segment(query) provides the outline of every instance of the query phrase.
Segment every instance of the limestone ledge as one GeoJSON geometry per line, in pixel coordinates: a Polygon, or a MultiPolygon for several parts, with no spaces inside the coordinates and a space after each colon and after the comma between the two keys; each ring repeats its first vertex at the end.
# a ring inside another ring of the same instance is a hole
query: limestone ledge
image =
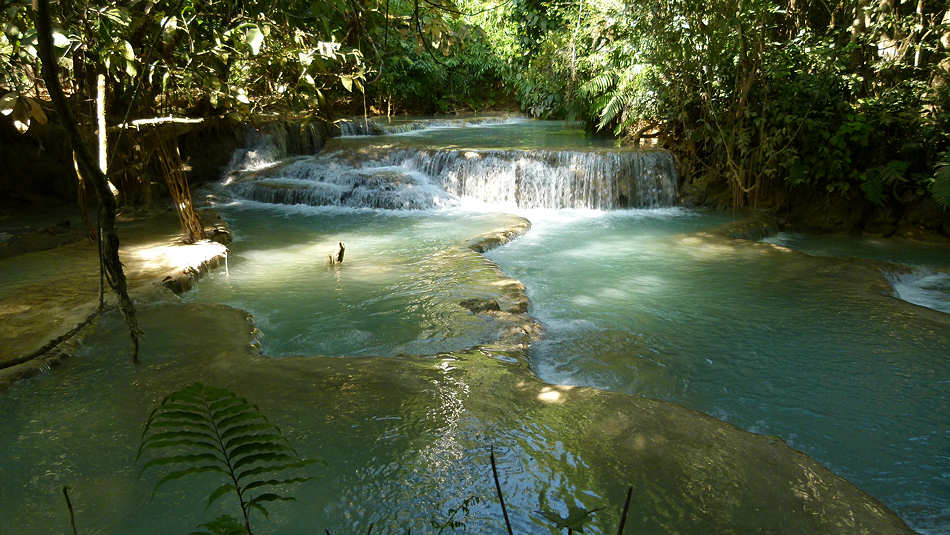
{"type": "MultiPolygon", "coordinates": [[[[0,359],[0,390],[20,379],[47,372],[75,354],[83,338],[93,331],[98,320],[97,305],[98,272],[95,246],[81,240],[58,248],[26,253],[10,258],[0,258],[0,270],[4,263],[43,266],[63,266],[32,281],[28,277],[0,295],[0,343],[5,349],[0,359]],[[62,337],[67,339],[48,347],[62,337]]],[[[137,304],[160,300],[167,291],[180,294],[190,289],[199,278],[225,262],[231,240],[230,230],[217,212],[204,209],[200,214],[209,238],[194,244],[182,244],[180,235],[167,233],[167,229],[177,227],[177,218],[170,212],[144,218],[120,217],[120,257],[124,265],[130,294],[137,304]]],[[[114,295],[106,288],[106,311],[112,310],[114,295]]]]}
{"type": "MultiPolygon", "coordinates": [[[[497,340],[489,345],[494,348],[521,351],[526,350],[531,343],[539,340],[543,330],[540,324],[528,314],[529,302],[523,283],[506,275],[499,266],[486,258],[497,273],[497,279],[493,284],[498,293],[497,299],[470,299],[461,301],[459,305],[475,314],[487,314],[504,325],[497,340]]],[[[466,242],[465,246],[468,250],[480,255],[494,248],[501,246],[526,233],[531,227],[530,221],[522,217],[509,215],[506,224],[500,228],[480,235],[466,242]]]]}

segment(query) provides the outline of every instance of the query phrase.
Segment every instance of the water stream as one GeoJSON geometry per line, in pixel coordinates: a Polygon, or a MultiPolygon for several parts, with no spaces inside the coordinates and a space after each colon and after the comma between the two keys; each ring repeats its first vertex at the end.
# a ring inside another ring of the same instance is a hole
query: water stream
{"type": "Polygon", "coordinates": [[[660,151],[630,151],[583,135],[578,125],[502,118],[431,124],[414,118],[387,129],[353,128],[318,155],[285,158],[279,141],[262,139],[235,156],[235,166],[215,192],[219,209],[236,234],[227,269],[210,274],[185,296],[142,306],[143,366],[136,368],[124,360],[127,336],[117,315],[109,314],[75,358],[53,373],[18,383],[0,395],[0,448],[9,460],[0,464],[0,535],[66,531],[61,486],[72,486],[82,533],[184,533],[234,506],[224,500],[206,511],[202,501],[215,482],[200,480],[150,493],[155,474],[139,479],[134,457],[142,421],[160,397],[197,379],[232,389],[261,406],[305,456],[323,459],[314,481],[296,489],[297,504],[276,507],[255,533],[363,532],[374,521],[379,533],[432,533],[454,514],[469,533],[502,533],[486,447],[494,443],[516,533],[557,533],[537,510],[605,507],[585,533],[614,533],[625,488],[635,486],[628,533],[736,533],[907,532],[871,499],[780,441],[738,430],[779,436],[890,507],[920,533],[950,534],[950,323],[942,281],[950,264],[944,250],[894,246],[874,255],[867,244],[828,247],[806,237],[778,236],[766,243],[731,240],[709,232],[732,216],[675,208],[677,175],[670,156],[660,151]],[[511,210],[533,223],[529,233],[483,256],[471,249],[472,238],[521,223],[511,210]],[[505,276],[521,280],[545,335],[522,352],[528,321],[518,308],[518,285],[505,276]],[[499,311],[474,311],[461,303],[493,301],[499,311]],[[341,240],[347,246],[344,263],[328,265],[341,240]],[[922,299],[907,297],[914,288],[931,291],[922,299]]]}
{"type": "MultiPolygon", "coordinates": [[[[532,366],[541,379],[552,383],[582,385],[664,399],[699,410],[758,433],[778,435],[903,513],[917,528],[943,534],[949,528],[950,494],[947,469],[950,464],[950,407],[942,401],[950,397],[950,322],[945,314],[913,306],[893,297],[877,266],[844,259],[811,256],[777,248],[694,234],[696,230],[712,227],[723,217],[676,210],[611,212],[593,215],[535,214],[533,232],[520,240],[488,254],[510,274],[526,283],[534,314],[546,328],[545,338],[531,349],[532,366]]],[[[950,302],[945,296],[933,304],[939,310],[950,302]]],[[[893,279],[905,280],[906,274],[892,274],[893,279]]]]}

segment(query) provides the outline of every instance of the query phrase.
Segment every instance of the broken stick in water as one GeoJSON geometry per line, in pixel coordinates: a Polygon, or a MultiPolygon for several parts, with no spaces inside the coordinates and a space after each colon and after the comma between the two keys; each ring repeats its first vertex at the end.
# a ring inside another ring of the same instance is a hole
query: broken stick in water
{"type": "Polygon", "coordinates": [[[339,242],[339,249],[335,258],[332,253],[328,255],[328,265],[342,264],[344,258],[345,248],[343,242],[339,242]]]}

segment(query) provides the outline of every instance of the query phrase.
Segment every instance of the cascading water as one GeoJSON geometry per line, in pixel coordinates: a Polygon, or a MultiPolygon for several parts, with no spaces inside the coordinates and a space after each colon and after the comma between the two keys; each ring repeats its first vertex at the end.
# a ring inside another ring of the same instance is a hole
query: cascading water
{"type": "Polygon", "coordinates": [[[672,156],[664,151],[549,151],[535,150],[500,150],[496,151],[407,151],[394,155],[391,161],[409,169],[417,169],[436,179],[449,192],[460,197],[472,198],[491,204],[522,208],[568,208],[609,209],[633,207],[669,207],[675,202],[677,174],[672,156]]]}
{"type": "MultiPolygon", "coordinates": [[[[782,247],[723,238],[709,230],[732,216],[688,210],[541,210],[531,213],[532,231],[485,257],[472,251],[470,239],[526,226],[521,217],[456,210],[365,210],[287,205],[295,203],[412,208],[452,205],[467,197],[510,206],[589,207],[655,206],[673,203],[676,182],[672,159],[662,152],[619,151],[569,125],[524,121],[519,124],[421,131],[375,138],[335,139],[322,155],[285,159],[288,154],[315,154],[297,128],[269,128],[238,156],[225,188],[237,196],[270,202],[239,201],[218,206],[238,241],[224,273],[212,273],[182,299],[142,307],[143,368],[114,361],[128,346],[125,325],[115,313],[107,313],[73,360],[0,394],[0,449],[10,461],[0,464],[1,533],[46,534],[63,524],[61,487],[73,484],[83,529],[98,533],[180,533],[237,505],[220,499],[209,510],[203,484],[168,485],[149,498],[151,484],[137,479],[136,444],[150,405],[195,379],[235,389],[274,418],[303,456],[327,461],[311,474],[334,485],[302,485],[293,508],[275,509],[260,531],[271,533],[362,530],[427,532],[437,522],[459,521],[469,533],[502,532],[486,445],[498,444],[498,464],[515,533],[554,533],[539,506],[560,515],[601,508],[585,527],[594,534],[615,532],[625,488],[634,487],[628,532],[910,533],[905,525],[876,502],[775,438],[752,435],[693,412],[646,398],[669,399],[754,431],[780,436],[873,494],[928,535],[950,535],[950,489],[946,486],[949,315],[889,298],[877,264],[796,254],[782,247]],[[517,283],[501,276],[498,266],[525,283],[533,317],[543,323],[545,336],[522,355],[497,340],[527,332],[517,313],[529,305],[517,283]],[[327,264],[339,242],[346,242],[346,263],[327,264]],[[571,384],[639,394],[626,396],[571,384]],[[322,358],[317,355],[351,355],[365,358],[322,358]]],[[[0,278],[36,277],[50,266],[23,254],[0,278]]],[[[943,291],[948,285],[926,276],[917,286],[943,291]]],[[[934,272],[944,272],[946,253],[935,252],[934,272]]]]}
{"type": "Polygon", "coordinates": [[[339,206],[396,209],[427,209],[458,204],[446,191],[432,184],[424,174],[395,166],[355,167],[321,156],[303,158],[232,183],[231,191],[239,197],[262,202],[287,205],[302,204],[316,206],[339,206]]]}
{"type": "MultiPolygon", "coordinates": [[[[555,150],[528,148],[507,149],[461,148],[454,147],[437,149],[412,147],[412,136],[391,136],[357,151],[339,143],[329,143],[327,152],[274,166],[253,165],[250,172],[232,173],[227,182],[232,192],[239,197],[268,203],[406,209],[429,209],[456,205],[466,198],[505,208],[579,208],[584,209],[649,208],[670,206],[675,203],[678,177],[672,155],[662,150],[643,151],[584,147],[573,147],[555,150]]],[[[267,153],[267,150],[247,149],[246,154],[267,153]]],[[[275,143],[260,140],[265,147],[275,143]]]]}

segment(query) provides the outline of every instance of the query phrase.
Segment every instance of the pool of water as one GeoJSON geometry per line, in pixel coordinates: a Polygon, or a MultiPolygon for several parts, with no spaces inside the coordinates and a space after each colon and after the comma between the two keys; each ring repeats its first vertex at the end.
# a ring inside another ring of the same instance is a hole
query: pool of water
{"type": "Polygon", "coordinates": [[[658,398],[682,404],[759,433],[781,436],[895,509],[917,529],[932,533],[950,533],[950,404],[950,316],[896,300],[878,267],[861,262],[810,256],[764,245],[732,241],[694,232],[724,222],[724,217],[674,209],[571,215],[567,213],[534,214],[532,231],[522,239],[488,254],[512,276],[524,282],[532,303],[531,313],[545,325],[545,338],[531,349],[532,368],[546,382],[588,386],[658,398]]]}
{"type": "Polygon", "coordinates": [[[489,316],[474,314],[458,303],[470,299],[491,297],[495,290],[485,285],[495,280],[495,266],[476,255],[451,255],[445,251],[462,246],[465,240],[504,225],[505,216],[448,212],[361,210],[279,205],[242,201],[219,207],[238,241],[226,269],[213,272],[185,297],[189,302],[224,303],[246,310],[255,316],[265,354],[276,356],[301,355],[359,355],[392,356],[402,353],[426,354],[463,349],[497,339],[498,326],[489,316]],[[344,263],[329,266],[328,255],[336,257],[339,241],[345,245],[344,263]]]}
{"type": "Polygon", "coordinates": [[[221,514],[237,512],[233,495],[206,509],[207,495],[221,483],[213,477],[192,477],[151,490],[165,470],[153,469],[140,474],[144,461],[135,462],[143,421],[163,396],[195,381],[231,389],[260,407],[302,456],[321,461],[302,472],[315,480],[282,490],[297,502],[270,505],[270,518],[253,517],[255,534],[366,533],[372,522],[376,533],[437,533],[448,520],[462,523],[460,533],[504,533],[504,527],[491,474],[488,446],[495,445],[500,480],[515,533],[562,534],[537,512],[541,509],[566,517],[570,506],[600,510],[584,533],[615,533],[627,485],[635,489],[626,528],[633,533],[785,532],[806,534],[831,532],[842,519],[877,533],[907,533],[894,523],[875,520],[884,514],[879,505],[809,459],[768,438],[747,433],[678,407],[601,391],[548,386],[535,378],[516,356],[480,350],[418,358],[265,358],[247,349],[252,339],[243,312],[228,307],[169,301],[139,307],[140,326],[145,330],[138,367],[128,362],[126,329],[116,313],[107,314],[82,351],[52,373],[17,383],[0,396],[0,449],[5,455],[0,467],[1,535],[27,535],[69,532],[69,519],[61,489],[68,485],[80,533],[113,534],[187,533],[221,514]]]}
{"type": "Polygon", "coordinates": [[[618,141],[609,138],[592,136],[585,133],[583,122],[563,121],[545,121],[526,119],[511,119],[498,122],[461,127],[436,123],[435,127],[411,130],[401,133],[376,136],[342,137],[328,141],[328,150],[343,148],[359,149],[376,146],[454,150],[466,149],[477,150],[503,149],[508,150],[563,150],[567,149],[584,150],[618,147],[618,141]]]}

